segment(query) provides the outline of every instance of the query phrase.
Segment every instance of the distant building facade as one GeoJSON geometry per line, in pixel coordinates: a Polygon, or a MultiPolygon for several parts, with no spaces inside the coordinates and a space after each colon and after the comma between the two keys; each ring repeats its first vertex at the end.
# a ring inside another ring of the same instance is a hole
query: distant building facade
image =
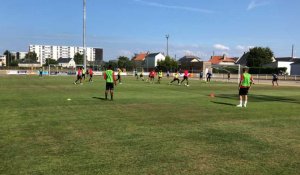
{"type": "Polygon", "coordinates": [[[28,52],[11,52],[12,56],[16,56],[15,57],[16,60],[25,59],[25,57],[28,52]]]}
{"type": "MultiPolygon", "coordinates": [[[[68,46],[64,46],[44,45],[30,45],[29,48],[29,52],[35,52],[37,55],[38,61],[41,65],[46,63],[46,59],[52,59],[57,60],[60,58],[74,58],[75,54],[78,53],[83,54],[83,47],[68,46]]],[[[86,49],[87,61],[102,61],[103,59],[103,49],[101,48],[95,48],[87,47],[86,49]]]]}
{"type": "Polygon", "coordinates": [[[135,67],[138,68],[143,66],[144,61],[146,58],[148,54],[149,53],[138,53],[140,54],[135,54],[135,56],[131,59],[133,62],[135,67]]]}
{"type": "Polygon", "coordinates": [[[75,68],[76,66],[76,64],[73,58],[59,58],[57,61],[59,66],[69,68],[75,68]]]}
{"type": "Polygon", "coordinates": [[[0,55],[0,66],[6,66],[6,56],[4,55],[0,55]]]}
{"type": "Polygon", "coordinates": [[[144,63],[144,68],[148,71],[149,69],[153,69],[158,65],[158,61],[162,61],[165,60],[165,56],[161,53],[152,53],[148,54],[145,58],[144,63]]]}
{"type": "Polygon", "coordinates": [[[212,65],[235,65],[235,64],[238,59],[239,58],[233,57],[228,57],[225,55],[221,56],[212,56],[210,60],[208,61],[212,63],[212,65]]]}
{"type": "Polygon", "coordinates": [[[178,61],[180,69],[188,70],[192,72],[197,71],[199,71],[203,69],[203,61],[201,61],[201,58],[195,56],[189,55],[190,56],[185,56],[179,59],[178,61]]]}
{"type": "Polygon", "coordinates": [[[291,66],[291,75],[300,75],[300,59],[294,59],[294,63],[293,63],[289,66],[291,66]]]}

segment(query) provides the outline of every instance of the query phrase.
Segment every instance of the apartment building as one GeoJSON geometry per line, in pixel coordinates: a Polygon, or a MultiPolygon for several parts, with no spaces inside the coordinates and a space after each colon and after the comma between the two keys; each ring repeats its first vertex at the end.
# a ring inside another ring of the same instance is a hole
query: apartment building
{"type": "MultiPolygon", "coordinates": [[[[36,53],[38,58],[38,63],[39,61],[41,65],[46,63],[46,59],[52,58],[51,59],[57,60],[60,58],[74,58],[75,54],[78,53],[83,54],[83,47],[69,46],[63,46],[45,45],[31,45],[29,46],[29,50],[30,52],[34,52],[36,53]]],[[[87,61],[102,61],[103,59],[103,49],[101,48],[95,48],[87,47],[86,49],[87,61]]]]}

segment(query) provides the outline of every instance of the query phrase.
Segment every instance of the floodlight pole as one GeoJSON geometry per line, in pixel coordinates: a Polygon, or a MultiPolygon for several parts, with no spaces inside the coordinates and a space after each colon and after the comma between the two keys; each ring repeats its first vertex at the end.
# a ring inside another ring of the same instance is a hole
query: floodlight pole
{"type": "Polygon", "coordinates": [[[83,52],[84,66],[84,70],[86,70],[86,64],[87,60],[85,59],[87,59],[86,54],[86,0],[83,0],[83,52]]]}
{"type": "Polygon", "coordinates": [[[167,43],[167,56],[169,56],[169,41],[168,43],[169,38],[169,34],[166,35],[167,43]]]}

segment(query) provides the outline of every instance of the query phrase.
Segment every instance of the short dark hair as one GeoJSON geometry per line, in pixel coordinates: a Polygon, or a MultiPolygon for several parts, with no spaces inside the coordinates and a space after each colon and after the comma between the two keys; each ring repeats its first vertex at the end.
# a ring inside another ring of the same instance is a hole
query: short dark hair
{"type": "Polygon", "coordinates": [[[111,69],[112,67],[112,65],[108,65],[108,69],[111,69]]]}

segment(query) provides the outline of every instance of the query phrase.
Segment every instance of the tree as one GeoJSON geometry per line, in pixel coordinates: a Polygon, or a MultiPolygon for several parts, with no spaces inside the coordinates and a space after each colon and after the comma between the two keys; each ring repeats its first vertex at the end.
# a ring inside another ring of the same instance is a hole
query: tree
{"type": "Polygon", "coordinates": [[[103,66],[107,69],[110,64],[114,70],[116,67],[117,69],[118,65],[116,61],[115,61],[110,60],[109,62],[105,62],[105,66],[103,66]]]}
{"type": "Polygon", "coordinates": [[[260,47],[256,47],[251,49],[250,50],[247,54],[247,66],[252,67],[261,67],[262,65],[272,63],[273,60],[272,59],[274,55],[272,50],[270,48],[266,47],[267,48],[260,47]]]}
{"type": "Polygon", "coordinates": [[[12,54],[9,50],[7,50],[2,54],[6,56],[6,66],[11,66],[12,61],[15,60],[15,56],[13,55],[12,54]]]}
{"type": "Polygon", "coordinates": [[[119,68],[124,68],[128,69],[132,68],[133,65],[129,58],[124,56],[120,56],[118,59],[118,63],[117,63],[119,68]]]}
{"type": "Polygon", "coordinates": [[[158,61],[158,69],[160,69],[164,71],[166,71],[176,69],[178,68],[178,64],[175,59],[174,59],[169,56],[167,56],[166,55],[165,60],[158,61]]]}
{"type": "Polygon", "coordinates": [[[84,62],[83,58],[83,54],[77,53],[74,55],[74,60],[77,65],[82,65],[84,62]]]}
{"type": "Polygon", "coordinates": [[[25,60],[27,60],[31,62],[36,62],[37,60],[37,54],[34,52],[28,52],[25,56],[25,60]]]}
{"type": "Polygon", "coordinates": [[[10,66],[18,66],[19,62],[16,60],[14,60],[10,62],[10,66]]]}
{"type": "Polygon", "coordinates": [[[53,64],[55,65],[59,63],[55,60],[50,58],[48,59],[46,59],[46,64],[45,62],[44,66],[49,66],[49,64],[52,65],[50,64],[54,65],[53,64]]]}

